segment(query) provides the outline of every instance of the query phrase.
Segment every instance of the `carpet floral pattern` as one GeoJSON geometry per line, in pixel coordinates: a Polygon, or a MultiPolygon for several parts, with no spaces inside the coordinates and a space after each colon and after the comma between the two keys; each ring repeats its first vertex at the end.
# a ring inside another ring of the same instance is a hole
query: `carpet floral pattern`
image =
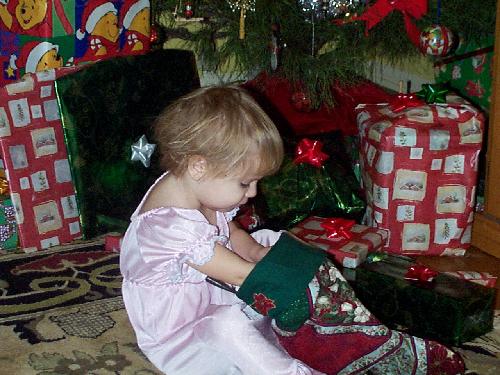
{"type": "Polygon", "coordinates": [[[161,375],[142,354],[136,344],[135,337],[128,320],[120,293],[121,281],[117,253],[105,251],[101,242],[76,245],[32,254],[13,254],[0,258],[0,337],[2,341],[0,348],[0,372],[8,374],[65,375],[69,374],[80,375],[122,374],[139,375],[161,375]]]}
{"type": "MultiPolygon", "coordinates": [[[[62,247],[30,254],[10,254],[0,258],[0,373],[27,375],[101,375],[112,374],[135,375],[162,375],[159,371],[146,359],[137,346],[134,334],[129,322],[120,293],[121,278],[118,264],[119,254],[105,251],[101,241],[62,247]]],[[[500,373],[500,311],[496,311],[495,330],[457,349],[464,356],[468,369],[468,375],[491,375],[500,373]]]]}

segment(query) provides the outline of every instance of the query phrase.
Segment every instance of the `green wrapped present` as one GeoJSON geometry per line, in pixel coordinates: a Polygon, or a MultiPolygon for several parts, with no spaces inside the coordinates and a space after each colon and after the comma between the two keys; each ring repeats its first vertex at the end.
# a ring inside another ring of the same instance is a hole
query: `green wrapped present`
{"type": "Polygon", "coordinates": [[[72,174],[75,186],[83,233],[87,239],[111,231],[124,231],[131,215],[147,189],[161,173],[157,163],[157,155],[151,154],[152,130],[151,125],[158,114],[171,102],[200,86],[193,52],[174,50],[159,50],[143,55],[122,57],[98,62],[75,73],[56,79],[56,88],[72,174]],[[150,156],[151,159],[143,160],[142,156],[150,156]]]}
{"type": "Polygon", "coordinates": [[[375,258],[379,261],[367,261],[355,270],[355,279],[352,284],[358,297],[375,316],[391,328],[407,330],[412,335],[436,340],[443,343],[456,346],[489,332],[493,329],[494,290],[465,280],[431,270],[424,266],[414,263],[410,257],[371,253],[368,260],[375,258]]]}
{"type": "Polygon", "coordinates": [[[327,217],[339,216],[359,220],[365,207],[365,203],[361,198],[359,186],[341,141],[336,133],[329,134],[317,137],[313,140],[305,138],[296,143],[284,141],[286,146],[295,148],[295,155],[293,159],[291,150],[287,151],[283,164],[278,172],[261,180],[260,185],[260,196],[264,201],[263,216],[266,221],[266,226],[277,229],[288,229],[312,215],[327,217]]]}

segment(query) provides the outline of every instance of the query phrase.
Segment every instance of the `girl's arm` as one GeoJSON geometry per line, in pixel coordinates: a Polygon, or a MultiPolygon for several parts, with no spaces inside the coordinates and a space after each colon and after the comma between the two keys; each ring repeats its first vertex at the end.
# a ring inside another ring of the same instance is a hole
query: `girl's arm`
{"type": "Polygon", "coordinates": [[[230,240],[233,250],[244,259],[250,262],[257,262],[261,260],[264,256],[269,251],[270,247],[265,247],[261,245],[243,229],[237,225],[234,221],[229,221],[230,236],[230,240]]]}
{"type": "Polygon", "coordinates": [[[214,255],[211,260],[201,266],[190,263],[188,263],[190,266],[210,277],[233,285],[241,285],[248,275],[254,268],[255,264],[244,259],[230,250],[221,245],[216,243],[214,251],[214,255]]]}

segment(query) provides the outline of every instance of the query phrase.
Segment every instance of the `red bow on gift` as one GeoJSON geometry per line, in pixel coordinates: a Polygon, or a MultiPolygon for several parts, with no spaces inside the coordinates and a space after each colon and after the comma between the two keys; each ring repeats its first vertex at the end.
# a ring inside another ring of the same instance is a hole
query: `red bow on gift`
{"type": "Polygon", "coordinates": [[[420,107],[426,103],[420,99],[413,94],[398,94],[390,103],[390,107],[393,112],[399,112],[405,109],[413,107],[420,107]]]}
{"type": "Polygon", "coordinates": [[[427,0],[414,0],[410,1],[406,0],[378,0],[376,3],[368,7],[364,13],[359,16],[353,18],[352,20],[357,20],[366,21],[366,26],[365,35],[372,28],[393,11],[395,10],[400,11],[403,15],[408,36],[411,42],[418,47],[419,43],[420,31],[414,23],[412,19],[419,19],[427,13],[427,0]]]}
{"type": "Polygon", "coordinates": [[[321,227],[325,229],[327,234],[327,238],[339,238],[349,239],[353,237],[353,233],[350,230],[355,223],[355,221],[341,218],[331,218],[333,219],[328,219],[321,223],[321,227]]]}
{"type": "Polygon", "coordinates": [[[409,267],[405,275],[405,279],[424,282],[431,282],[434,277],[438,275],[438,272],[426,266],[418,264],[416,264],[409,267]]]}
{"type": "Polygon", "coordinates": [[[298,144],[296,148],[295,155],[294,163],[296,164],[307,163],[314,166],[319,168],[323,165],[324,161],[330,157],[327,154],[321,151],[323,145],[320,141],[303,138],[298,144]]]}

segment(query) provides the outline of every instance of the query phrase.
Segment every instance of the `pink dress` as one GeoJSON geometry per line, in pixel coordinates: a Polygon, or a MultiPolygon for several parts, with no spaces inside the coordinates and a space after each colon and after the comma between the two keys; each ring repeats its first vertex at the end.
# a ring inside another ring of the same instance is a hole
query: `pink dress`
{"type": "MultiPolygon", "coordinates": [[[[137,337],[138,345],[155,366],[168,375],[227,375],[231,374],[266,375],[321,374],[288,355],[279,344],[271,328],[270,320],[251,313],[251,309],[232,293],[205,282],[205,275],[188,266],[186,262],[202,265],[213,257],[215,242],[226,243],[229,236],[228,222],[234,214],[217,213],[217,226],[211,225],[198,210],[167,207],[159,208],[140,214],[139,213],[148,191],[131,218],[131,222],[123,240],[120,257],[120,266],[123,277],[122,293],[128,315],[137,337]]],[[[256,232],[254,238],[265,245],[271,245],[278,237],[277,232],[265,231],[256,232]]],[[[230,248],[230,242],[225,245],[230,248]]]]}

